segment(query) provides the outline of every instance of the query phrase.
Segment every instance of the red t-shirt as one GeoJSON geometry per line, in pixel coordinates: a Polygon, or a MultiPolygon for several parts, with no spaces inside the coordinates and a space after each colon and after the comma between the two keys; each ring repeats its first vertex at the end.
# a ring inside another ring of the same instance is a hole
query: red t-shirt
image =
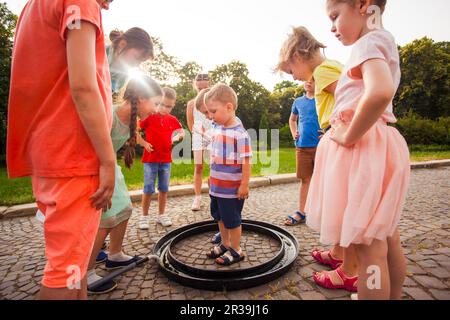
{"type": "Polygon", "coordinates": [[[32,0],[27,2],[18,21],[12,58],[11,81],[9,101],[7,155],[8,171],[11,178],[33,175],[44,177],[64,177],[98,175],[99,167],[99,160],[79,117],[70,92],[68,73],[66,45],[67,26],[75,26],[78,19],[89,22],[96,27],[96,61],[97,81],[105,108],[106,116],[111,127],[112,121],[112,101],[111,84],[105,48],[100,7],[96,0],[32,0]]]}
{"type": "Polygon", "coordinates": [[[140,122],[140,128],[145,130],[146,140],[148,142],[153,146],[153,152],[149,153],[144,148],[144,154],[142,160],[143,163],[167,163],[172,162],[172,136],[175,131],[182,128],[182,127],[177,118],[170,114],[163,116],[158,113],[148,117],[140,122]]]}

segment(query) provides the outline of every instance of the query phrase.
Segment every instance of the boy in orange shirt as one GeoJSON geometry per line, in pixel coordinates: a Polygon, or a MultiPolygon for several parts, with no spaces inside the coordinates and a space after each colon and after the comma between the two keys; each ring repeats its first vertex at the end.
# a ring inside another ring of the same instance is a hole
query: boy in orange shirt
{"type": "Polygon", "coordinates": [[[25,6],[18,21],[12,60],[8,121],[7,158],[9,178],[32,176],[33,190],[39,209],[45,216],[44,234],[45,238],[45,252],[48,260],[44,271],[40,299],[87,299],[85,278],[88,261],[99,224],[101,210],[109,208],[114,187],[114,169],[115,157],[109,133],[112,121],[111,112],[112,104],[109,72],[104,43],[104,35],[102,26],[101,9],[108,9],[110,1],[98,0],[30,0],[25,6]],[[51,68],[46,63],[50,58],[52,63],[51,68]]]}

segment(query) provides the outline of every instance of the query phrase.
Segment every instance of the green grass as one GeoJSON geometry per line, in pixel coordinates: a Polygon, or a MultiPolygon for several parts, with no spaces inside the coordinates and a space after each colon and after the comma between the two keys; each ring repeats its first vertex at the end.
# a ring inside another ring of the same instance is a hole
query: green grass
{"type": "MultiPolygon", "coordinates": [[[[0,206],[7,206],[32,202],[34,201],[31,186],[31,182],[30,178],[8,179],[6,169],[0,167],[0,206]]],[[[273,156],[275,160],[278,156],[269,152],[258,152],[256,158],[258,161],[252,165],[252,177],[275,174],[290,173],[295,173],[295,153],[293,149],[289,148],[282,148],[276,152],[279,154],[279,165],[270,166],[267,161],[273,156]]],[[[446,159],[450,159],[450,147],[446,146],[411,146],[411,160],[414,162],[446,159]]],[[[136,160],[134,166],[130,171],[123,166],[123,161],[119,161],[128,186],[130,190],[134,190],[143,188],[143,166],[140,160],[136,160]]],[[[178,164],[174,163],[172,167],[171,181],[171,185],[190,184],[192,180],[194,169],[194,164],[178,164]]],[[[206,165],[203,175],[205,181],[209,174],[209,169],[206,165]]]]}

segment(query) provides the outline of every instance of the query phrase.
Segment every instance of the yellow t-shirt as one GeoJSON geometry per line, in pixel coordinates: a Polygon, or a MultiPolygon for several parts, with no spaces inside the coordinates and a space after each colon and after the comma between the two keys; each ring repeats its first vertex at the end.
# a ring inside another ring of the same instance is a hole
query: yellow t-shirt
{"type": "Polygon", "coordinates": [[[330,85],[339,80],[342,70],[344,66],[340,63],[338,61],[326,59],[323,63],[316,68],[313,73],[313,77],[315,81],[315,91],[316,105],[319,122],[321,128],[325,129],[329,126],[329,122],[335,103],[334,95],[323,90],[330,85]]]}

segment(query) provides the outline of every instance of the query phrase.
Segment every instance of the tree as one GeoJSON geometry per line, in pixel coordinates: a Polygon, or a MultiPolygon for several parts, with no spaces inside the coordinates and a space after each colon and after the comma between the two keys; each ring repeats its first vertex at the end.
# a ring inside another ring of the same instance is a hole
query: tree
{"type": "Polygon", "coordinates": [[[436,119],[442,116],[450,116],[450,80],[449,76],[450,72],[450,42],[434,42],[431,38],[424,37],[400,48],[400,53],[402,77],[400,86],[395,98],[394,102],[396,114],[401,117],[406,115],[410,109],[415,113],[425,118],[436,119]]]}
{"type": "Polygon", "coordinates": [[[6,139],[7,117],[8,101],[10,80],[11,60],[14,32],[17,21],[17,16],[12,13],[7,7],[6,3],[0,3],[0,163],[4,164],[6,151],[6,139]]]}
{"type": "Polygon", "coordinates": [[[202,71],[202,67],[197,63],[195,61],[191,61],[186,63],[177,70],[177,74],[180,81],[184,83],[188,83],[192,88],[192,84],[196,76],[202,71]]]}
{"type": "Polygon", "coordinates": [[[193,81],[198,73],[202,72],[202,67],[197,63],[193,61],[190,61],[180,67],[177,71],[177,77],[180,81],[176,84],[174,88],[177,92],[177,100],[176,105],[172,113],[174,114],[185,127],[187,127],[186,110],[187,103],[197,95],[193,87],[193,81]]]}
{"type": "Polygon", "coordinates": [[[180,68],[180,64],[179,60],[175,57],[169,54],[164,51],[164,47],[161,40],[157,37],[151,37],[154,46],[155,56],[155,60],[146,62],[140,67],[145,71],[154,78],[162,82],[169,82],[174,81],[178,79],[178,71],[180,68]]]}
{"type": "Polygon", "coordinates": [[[291,114],[292,108],[293,103],[295,99],[301,96],[305,93],[303,86],[299,86],[292,82],[293,86],[285,86],[286,82],[284,81],[274,86],[280,88],[274,91],[271,96],[272,99],[277,106],[279,110],[280,116],[280,121],[283,126],[288,123],[291,114]]]}
{"type": "Polygon", "coordinates": [[[295,82],[287,80],[284,80],[279,83],[277,83],[274,87],[274,92],[281,92],[285,90],[283,89],[291,88],[295,88],[298,86],[295,82]]]}
{"type": "Polygon", "coordinates": [[[271,128],[278,128],[280,119],[279,114],[270,96],[270,92],[259,83],[251,80],[249,77],[249,72],[247,66],[243,63],[239,61],[233,61],[228,64],[219,66],[211,72],[211,78],[213,83],[221,82],[230,85],[236,91],[238,98],[238,106],[237,115],[241,120],[246,128],[260,129],[261,117],[264,112],[267,112],[268,122],[271,128]]]}

